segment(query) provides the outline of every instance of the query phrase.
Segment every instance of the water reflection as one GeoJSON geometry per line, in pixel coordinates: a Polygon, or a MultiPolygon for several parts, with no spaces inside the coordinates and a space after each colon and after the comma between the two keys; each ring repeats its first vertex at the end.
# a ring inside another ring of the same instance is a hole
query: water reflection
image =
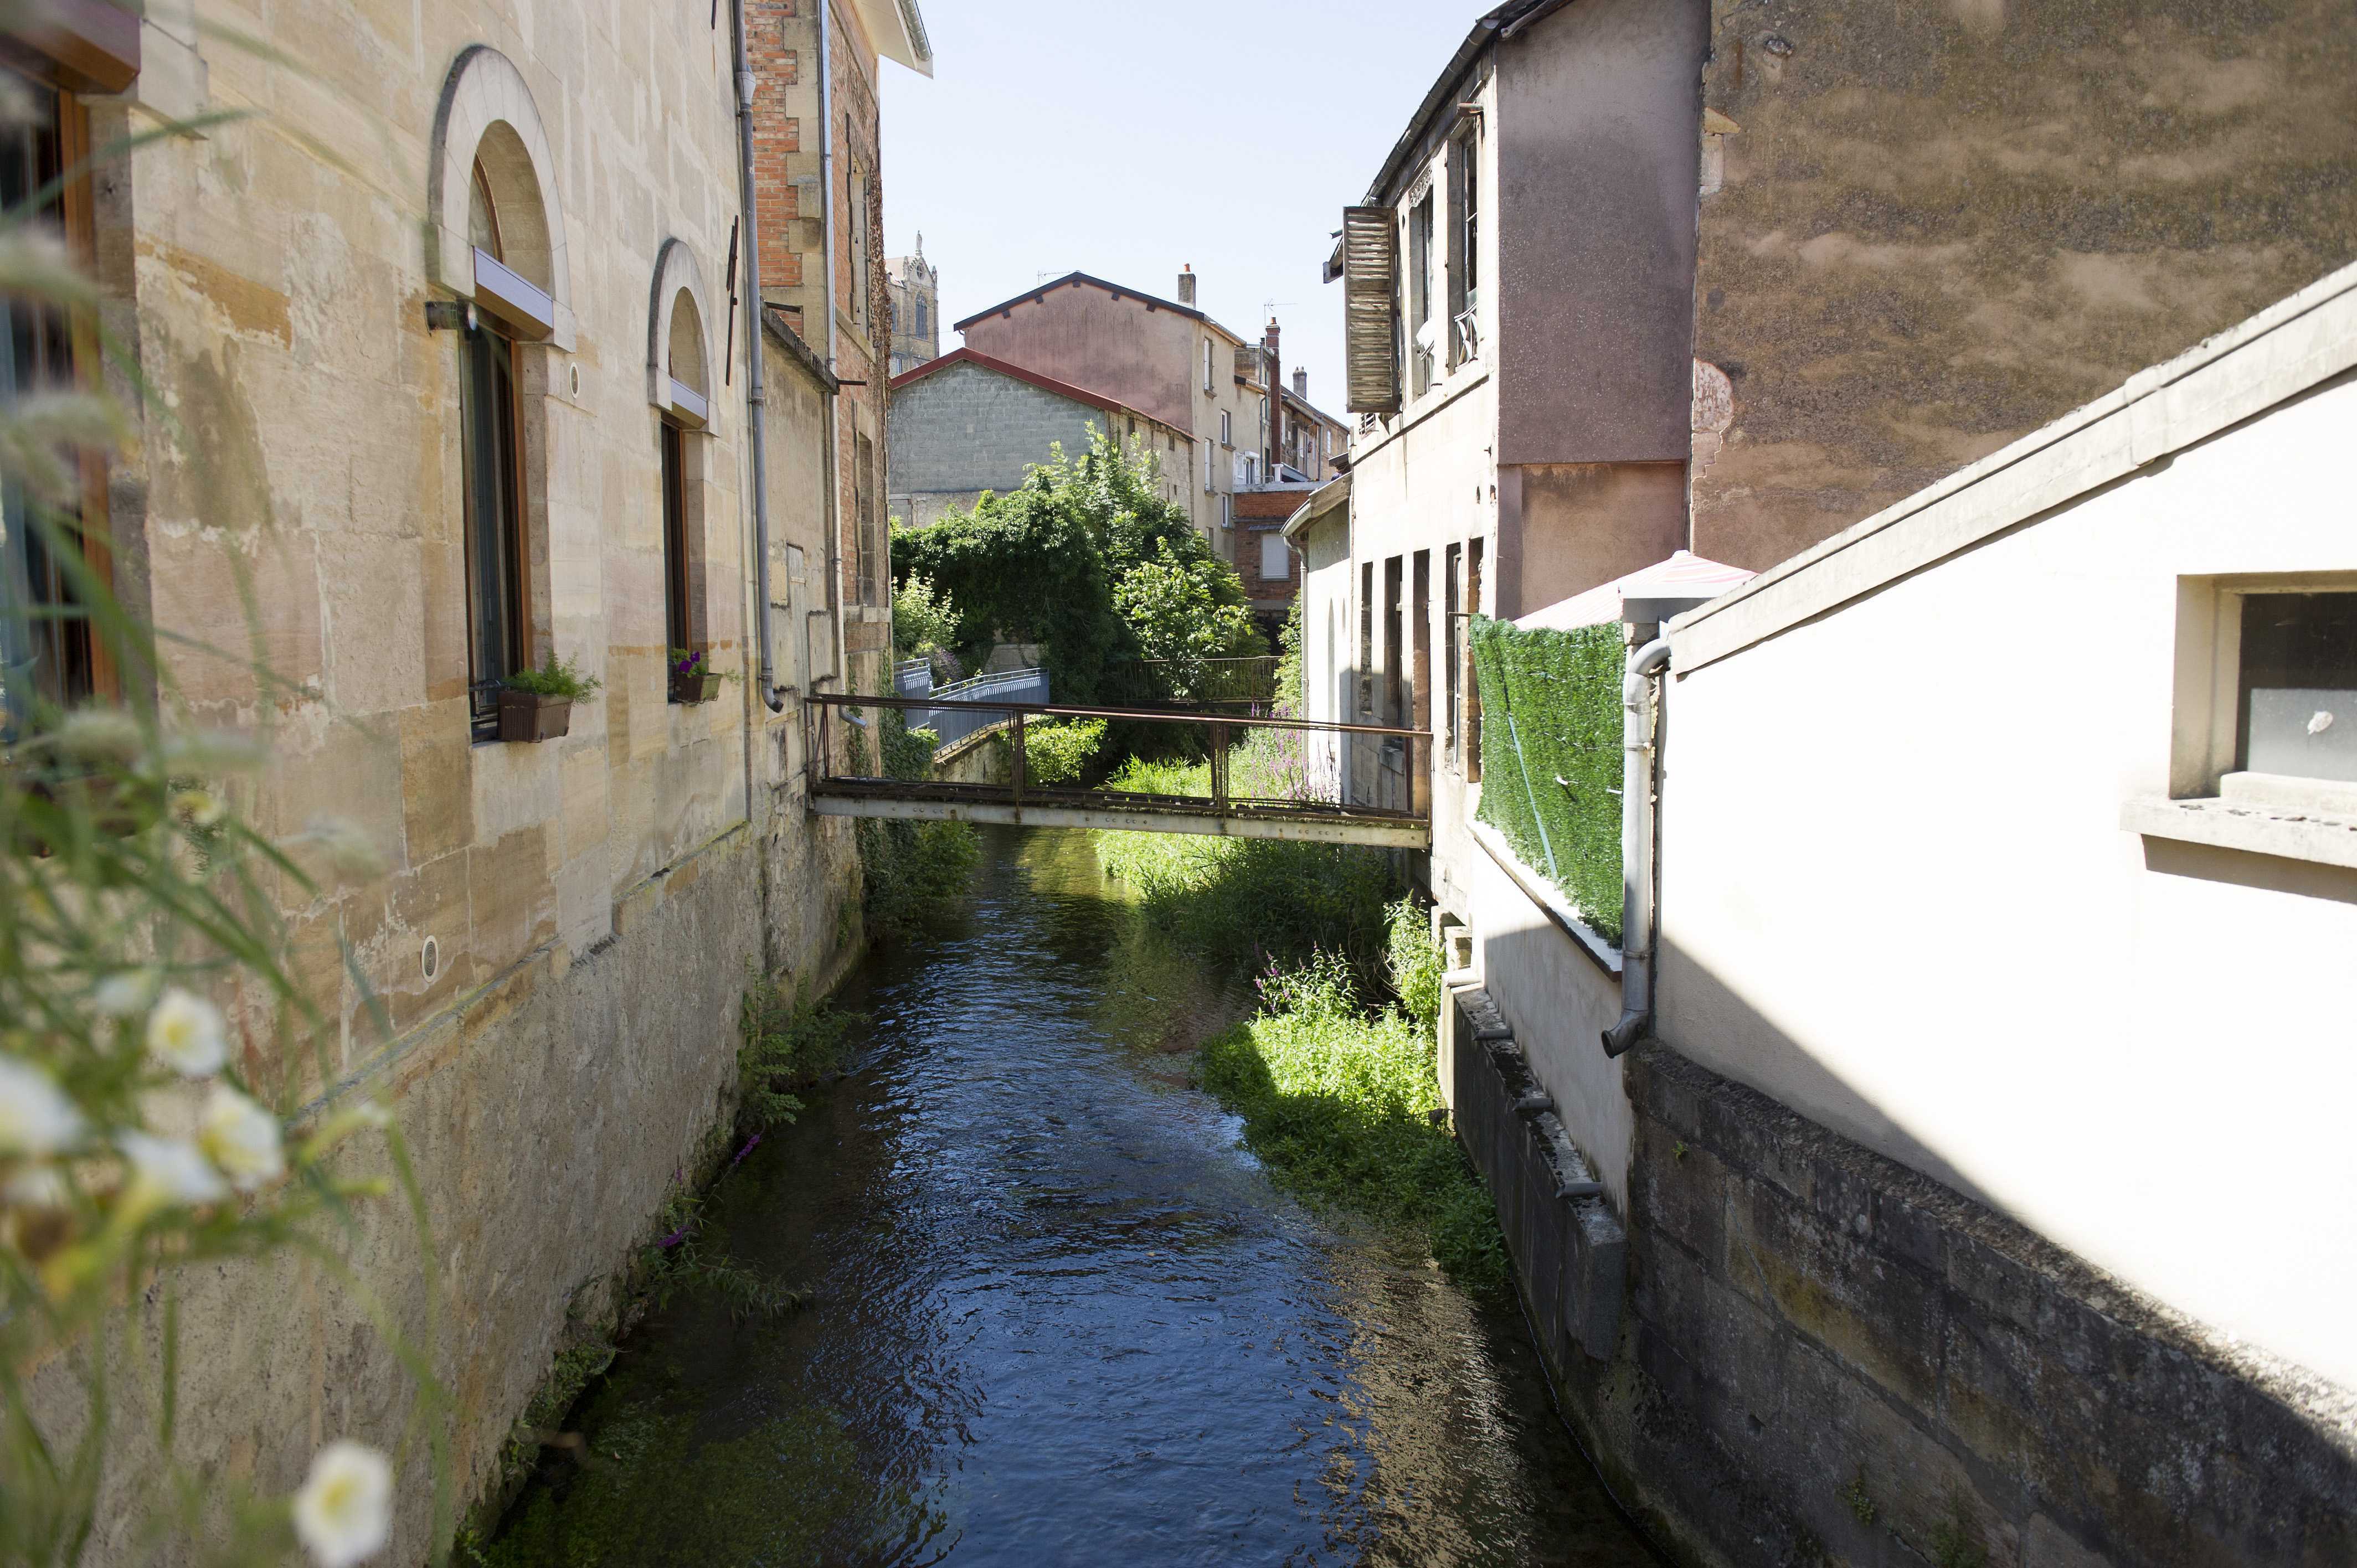
{"type": "Polygon", "coordinates": [[[1421,1257],[1304,1210],[1276,1192],[1236,1142],[1236,1122],[1185,1082],[1180,1053],[1242,1014],[1249,994],[1160,942],[1102,882],[1084,834],[996,834],[970,915],[938,940],[878,959],[846,1000],[875,1017],[861,1070],[814,1096],[799,1127],[767,1141],[724,1187],[713,1210],[738,1262],[818,1294],[809,1312],[737,1325],[708,1305],[678,1307],[635,1340],[576,1418],[604,1461],[538,1487],[498,1546],[508,1561],[596,1563],[1640,1563],[1651,1559],[1612,1514],[1554,1416],[1517,1322],[1469,1302],[1421,1257]]]}

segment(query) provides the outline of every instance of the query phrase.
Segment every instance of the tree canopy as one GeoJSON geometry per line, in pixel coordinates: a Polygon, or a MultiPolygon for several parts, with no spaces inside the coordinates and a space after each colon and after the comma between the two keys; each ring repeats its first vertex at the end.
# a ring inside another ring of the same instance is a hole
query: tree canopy
{"type": "Polygon", "coordinates": [[[1057,701],[1120,703],[1189,695],[1184,671],[1205,658],[1263,654],[1266,648],[1251,621],[1241,581],[1196,531],[1183,506],[1158,494],[1159,463],[1139,445],[1125,453],[1092,426],[1090,451],[1074,459],[1056,446],[1015,491],[984,495],[969,511],[952,510],[926,528],[895,530],[891,561],[896,583],[922,578],[955,607],[959,628],[955,653],[970,668],[980,665],[996,640],[1040,644],[1057,701]],[[1172,658],[1183,662],[1149,671],[1146,660],[1172,658]]]}

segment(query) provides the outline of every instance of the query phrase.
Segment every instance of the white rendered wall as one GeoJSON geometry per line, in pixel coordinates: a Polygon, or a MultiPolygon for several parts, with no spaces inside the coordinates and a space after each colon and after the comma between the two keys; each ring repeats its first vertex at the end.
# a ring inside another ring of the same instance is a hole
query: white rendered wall
{"type": "MultiPolygon", "coordinates": [[[[1790,616],[1732,653],[1727,608],[1682,621],[1669,697],[1663,823],[1660,1037],[1687,1056],[1987,1203],[2192,1318],[2357,1389],[2357,1164],[2347,1125],[2357,1099],[2357,871],[2142,837],[2119,826],[2124,800],[2169,793],[2179,576],[2357,568],[2357,516],[2342,456],[2357,420],[2357,388],[2344,376],[2087,495],[1814,617],[1790,616]]],[[[1806,574],[1854,572],[1881,546],[1872,541],[1802,565],[1778,591],[1807,591],[1806,574]]],[[[1983,489],[2001,510],[2008,477],[1996,473],[1943,503],[1948,527],[1983,489]]],[[[2093,470],[2126,408],[2072,436],[2093,470]]],[[[2319,362],[2287,330],[2251,351],[2319,362]]]]}

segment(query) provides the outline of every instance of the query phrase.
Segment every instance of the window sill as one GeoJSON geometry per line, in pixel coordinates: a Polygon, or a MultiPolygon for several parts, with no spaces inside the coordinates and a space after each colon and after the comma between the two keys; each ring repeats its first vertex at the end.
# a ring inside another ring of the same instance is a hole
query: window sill
{"type": "Polygon", "coordinates": [[[2222,780],[2221,796],[2194,799],[2138,798],[2122,805],[2121,828],[2142,835],[2357,870],[2357,787],[2234,773],[2222,780]]]}

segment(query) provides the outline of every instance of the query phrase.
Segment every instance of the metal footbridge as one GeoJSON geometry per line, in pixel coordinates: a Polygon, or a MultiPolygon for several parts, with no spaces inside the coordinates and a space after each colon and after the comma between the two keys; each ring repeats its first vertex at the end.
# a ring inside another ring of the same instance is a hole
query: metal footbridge
{"type": "Polygon", "coordinates": [[[1298,840],[1417,850],[1430,848],[1429,803],[1422,795],[1418,750],[1429,743],[1430,732],[1223,713],[1060,705],[1039,702],[949,699],[943,693],[887,697],[814,693],[805,699],[811,742],[813,809],[823,815],[1298,840]],[[1189,732],[1173,736],[1170,749],[1209,760],[1208,786],[1200,794],[1042,784],[1032,779],[1026,732],[1044,722],[1093,720],[1189,732]],[[845,756],[855,752],[880,769],[882,746],[845,746],[844,725],[869,731],[884,710],[899,710],[909,726],[966,738],[984,734],[1003,751],[988,768],[1005,781],[910,780],[851,770],[845,756]],[[1371,789],[1352,789],[1352,779],[1374,781],[1371,789]]]}

